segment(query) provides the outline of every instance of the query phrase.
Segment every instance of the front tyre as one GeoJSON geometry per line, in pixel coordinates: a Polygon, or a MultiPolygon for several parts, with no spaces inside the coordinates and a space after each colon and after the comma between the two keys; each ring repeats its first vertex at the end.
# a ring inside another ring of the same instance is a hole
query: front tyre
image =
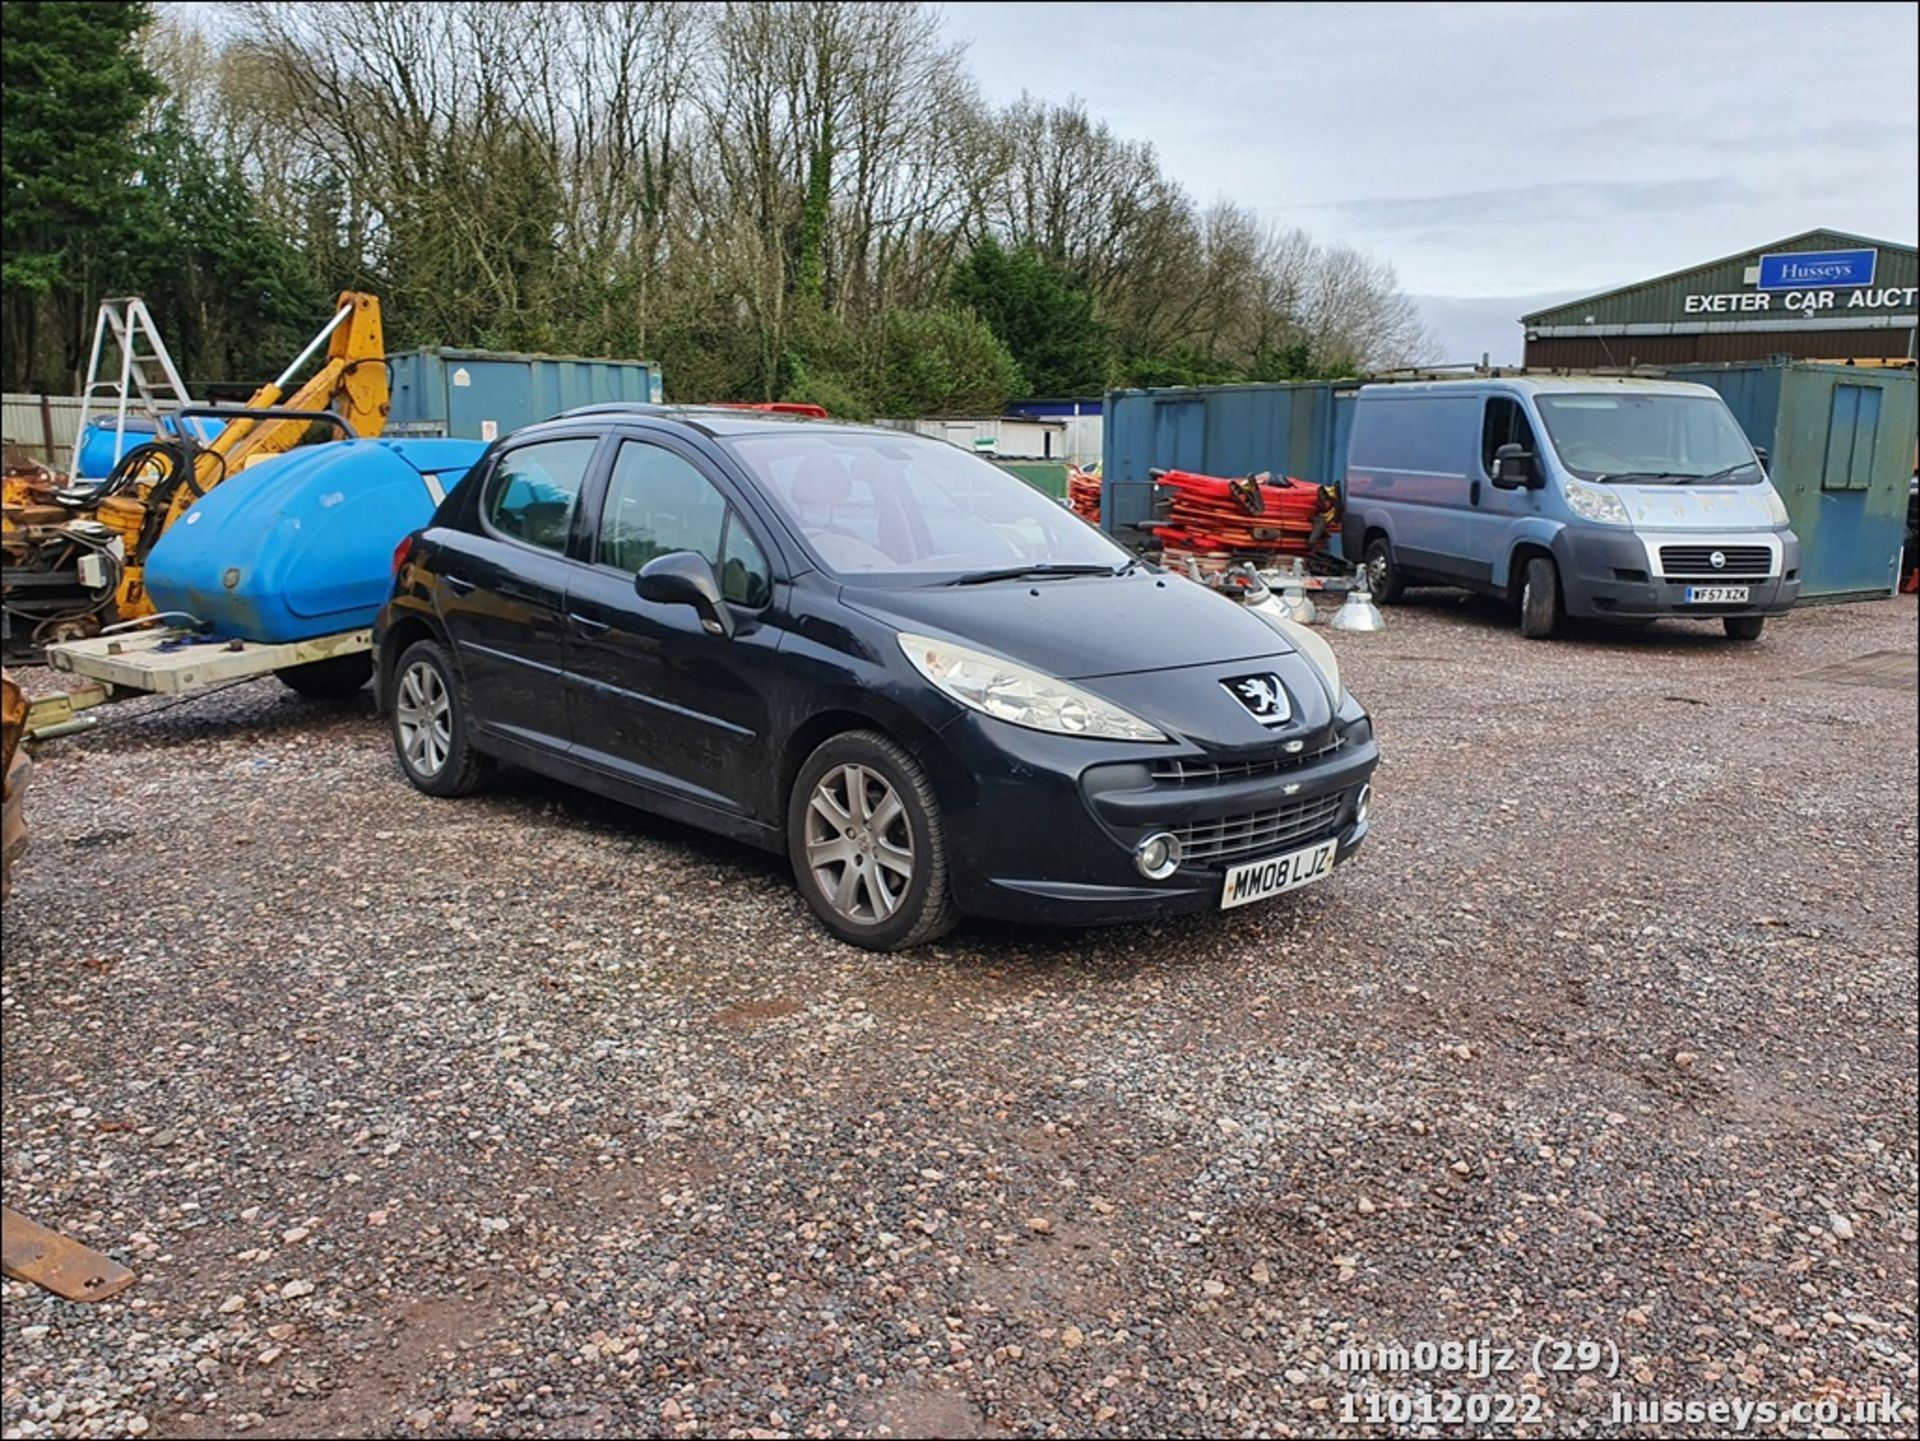
{"type": "Polygon", "coordinates": [[[798,887],[822,922],[838,939],[873,950],[902,950],[945,935],[959,919],[948,887],[944,831],[936,796],[923,770],[905,749],[878,731],[857,731],[834,736],[817,748],[799,769],[788,803],[788,848],[798,887]]]}
{"type": "Polygon", "coordinates": [[[470,794],[484,778],[485,760],[470,744],[465,702],[449,655],[437,642],[422,640],[407,647],[395,668],[391,725],[395,754],[409,781],[420,791],[440,798],[470,794]]]}
{"type": "Polygon", "coordinates": [[[1723,627],[1728,638],[1733,641],[1742,642],[1753,642],[1761,637],[1765,623],[1765,617],[1757,616],[1728,616],[1723,619],[1723,627]]]}
{"type": "Polygon", "coordinates": [[[1551,637],[1558,627],[1562,614],[1562,605],[1557,566],[1551,558],[1534,556],[1525,565],[1520,601],[1520,633],[1527,638],[1542,639],[1551,637]]]}

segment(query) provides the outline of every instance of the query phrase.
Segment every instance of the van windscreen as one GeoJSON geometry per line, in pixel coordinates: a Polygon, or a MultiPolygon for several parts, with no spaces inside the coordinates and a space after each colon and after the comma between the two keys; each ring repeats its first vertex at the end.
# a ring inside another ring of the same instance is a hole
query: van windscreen
{"type": "Polygon", "coordinates": [[[1537,408],[1560,462],[1572,474],[1584,480],[1636,483],[1685,483],[1704,480],[1714,483],[1752,484],[1765,478],[1749,443],[1718,396],[1565,392],[1535,394],[1537,408]]]}

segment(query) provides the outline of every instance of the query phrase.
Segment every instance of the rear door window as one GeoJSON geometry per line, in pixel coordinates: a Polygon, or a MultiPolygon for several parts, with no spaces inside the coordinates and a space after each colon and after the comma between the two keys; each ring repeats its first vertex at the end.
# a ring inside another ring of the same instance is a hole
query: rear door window
{"type": "Polygon", "coordinates": [[[589,437],[531,443],[508,452],[492,471],[483,500],[483,510],[488,527],[501,535],[554,552],[564,552],[575,505],[599,440],[589,437]]]}

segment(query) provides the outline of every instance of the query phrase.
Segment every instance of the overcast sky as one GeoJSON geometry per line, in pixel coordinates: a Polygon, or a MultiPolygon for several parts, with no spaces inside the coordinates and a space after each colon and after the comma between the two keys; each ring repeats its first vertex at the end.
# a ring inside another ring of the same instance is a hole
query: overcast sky
{"type": "Polygon", "coordinates": [[[1519,313],[1824,226],[1912,245],[1920,206],[1916,9],[1911,3],[1632,5],[1334,5],[954,3],[941,6],[950,35],[969,44],[973,69],[989,99],[1080,96],[1121,135],[1154,142],[1165,170],[1204,203],[1223,197],[1391,260],[1450,360],[1520,359],[1519,313]]]}

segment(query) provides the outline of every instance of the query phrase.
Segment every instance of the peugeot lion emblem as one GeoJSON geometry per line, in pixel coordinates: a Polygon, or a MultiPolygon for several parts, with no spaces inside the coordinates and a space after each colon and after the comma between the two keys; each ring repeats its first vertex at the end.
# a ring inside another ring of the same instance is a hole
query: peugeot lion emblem
{"type": "Polygon", "coordinates": [[[1712,567],[1717,570],[1724,569],[1727,559],[1724,551],[1714,550],[1709,557],[1712,567]]]}
{"type": "Polygon", "coordinates": [[[1278,725],[1288,719],[1290,712],[1286,694],[1276,674],[1267,673],[1225,679],[1221,683],[1257,721],[1266,726],[1278,725]]]}

